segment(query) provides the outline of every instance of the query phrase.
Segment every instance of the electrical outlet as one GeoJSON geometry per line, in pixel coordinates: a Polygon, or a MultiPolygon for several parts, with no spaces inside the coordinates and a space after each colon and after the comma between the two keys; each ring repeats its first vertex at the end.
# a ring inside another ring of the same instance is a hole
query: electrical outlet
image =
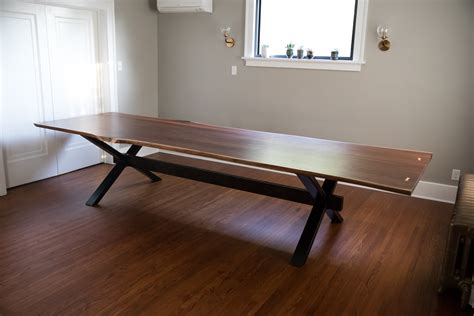
{"type": "Polygon", "coordinates": [[[457,181],[459,181],[461,173],[461,170],[457,169],[453,169],[452,172],[452,180],[457,181]]]}
{"type": "Polygon", "coordinates": [[[121,72],[123,69],[123,65],[122,61],[118,61],[117,64],[118,71],[121,72]]]}
{"type": "Polygon", "coordinates": [[[238,75],[237,74],[237,66],[232,66],[231,69],[231,74],[234,76],[238,75]]]}

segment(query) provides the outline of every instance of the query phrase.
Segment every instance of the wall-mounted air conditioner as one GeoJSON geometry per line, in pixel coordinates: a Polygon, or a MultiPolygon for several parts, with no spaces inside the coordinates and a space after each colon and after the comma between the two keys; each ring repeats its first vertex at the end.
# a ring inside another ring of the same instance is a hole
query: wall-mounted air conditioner
{"type": "Polygon", "coordinates": [[[212,5],[212,0],[157,0],[158,11],[162,13],[175,13],[198,12],[203,12],[212,13],[213,6],[212,5]]]}

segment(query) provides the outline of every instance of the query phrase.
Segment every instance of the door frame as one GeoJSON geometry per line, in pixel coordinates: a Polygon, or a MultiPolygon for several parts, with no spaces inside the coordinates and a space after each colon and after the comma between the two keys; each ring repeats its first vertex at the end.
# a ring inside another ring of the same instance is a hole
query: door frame
{"type": "MultiPolygon", "coordinates": [[[[97,14],[97,25],[99,48],[99,58],[100,62],[99,66],[100,80],[99,82],[101,94],[99,99],[101,107],[100,112],[118,112],[117,73],[115,23],[114,0],[22,0],[22,2],[41,5],[56,6],[67,8],[88,10],[93,11],[97,14]]],[[[6,185],[5,167],[3,155],[3,135],[0,128],[0,196],[7,194],[6,185]]],[[[0,97],[0,107],[3,107],[0,97]]]]}
{"type": "MultiPolygon", "coordinates": [[[[3,196],[7,194],[6,183],[5,166],[3,156],[3,150],[4,146],[3,139],[3,130],[4,129],[0,128],[0,196],[3,196]]],[[[2,108],[3,93],[2,88],[2,80],[3,76],[1,74],[0,76],[0,109],[2,108]]],[[[2,57],[2,50],[0,50],[0,60],[2,57]]],[[[0,110],[0,114],[0,116],[2,112],[0,110]]],[[[1,116],[0,118],[0,123],[1,121],[1,116]]]]}

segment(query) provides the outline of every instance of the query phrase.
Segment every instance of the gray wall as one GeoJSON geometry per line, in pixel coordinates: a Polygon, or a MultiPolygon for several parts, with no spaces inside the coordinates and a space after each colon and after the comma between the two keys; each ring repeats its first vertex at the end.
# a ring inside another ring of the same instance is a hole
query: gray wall
{"type": "MultiPolygon", "coordinates": [[[[472,92],[471,105],[471,139],[471,171],[474,172],[474,87],[474,60],[471,64],[471,81],[470,79],[472,92]]],[[[472,24],[471,29],[471,51],[470,55],[473,59],[474,57],[474,0],[473,3],[472,7],[471,22],[472,24]]]]}
{"type": "Polygon", "coordinates": [[[471,158],[474,89],[472,79],[473,57],[471,41],[474,25],[472,0],[370,0],[366,50],[366,64],[360,73],[245,67],[241,58],[243,54],[245,0],[214,0],[214,14],[158,14],[159,62],[159,101],[161,117],[185,119],[237,127],[294,134],[384,146],[407,148],[434,152],[434,158],[423,180],[451,184],[451,169],[456,168],[466,171],[474,168],[471,158]],[[376,28],[380,24],[390,26],[393,49],[385,54],[377,49],[376,28]],[[220,29],[230,25],[238,45],[233,49],[225,49],[220,29]],[[230,76],[231,65],[238,65],[238,77],[230,76]]]}
{"type": "Polygon", "coordinates": [[[123,71],[117,73],[118,79],[118,93],[119,111],[134,114],[138,114],[152,116],[158,116],[158,47],[157,18],[156,1],[146,0],[115,0],[116,45],[117,47],[117,60],[123,62],[123,71]]]}

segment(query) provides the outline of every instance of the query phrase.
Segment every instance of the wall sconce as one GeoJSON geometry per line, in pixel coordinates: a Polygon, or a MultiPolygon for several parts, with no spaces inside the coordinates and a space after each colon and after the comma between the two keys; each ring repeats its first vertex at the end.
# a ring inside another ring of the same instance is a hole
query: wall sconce
{"type": "Polygon", "coordinates": [[[229,27],[221,29],[222,34],[223,33],[225,40],[225,45],[229,48],[231,48],[235,46],[235,42],[234,38],[230,36],[231,29],[232,28],[229,27]]]}
{"type": "Polygon", "coordinates": [[[391,46],[391,42],[388,40],[388,36],[389,30],[388,28],[382,26],[378,26],[377,30],[377,34],[380,39],[379,43],[378,44],[378,48],[382,51],[387,51],[389,50],[391,46]]]}

